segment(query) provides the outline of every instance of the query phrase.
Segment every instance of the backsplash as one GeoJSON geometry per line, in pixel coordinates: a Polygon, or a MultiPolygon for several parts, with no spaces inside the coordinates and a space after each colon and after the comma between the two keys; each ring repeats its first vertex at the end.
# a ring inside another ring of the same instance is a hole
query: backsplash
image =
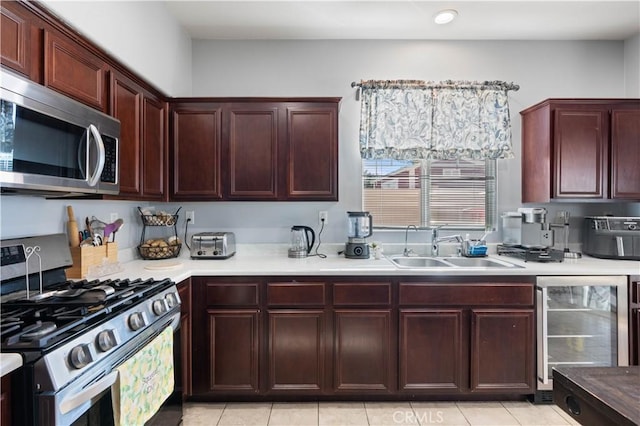
{"type": "MultiPolygon", "coordinates": [[[[177,230],[180,238],[184,239],[186,211],[195,211],[195,224],[188,227],[188,235],[205,231],[233,231],[239,244],[256,243],[287,244],[289,239],[289,231],[292,225],[304,225],[312,227],[318,235],[320,229],[318,222],[318,211],[328,211],[328,224],[319,237],[323,243],[341,244],[347,240],[347,214],[337,204],[328,202],[290,203],[215,202],[167,203],[156,203],[125,201],[85,200],[50,200],[38,197],[18,196],[1,196],[0,201],[1,217],[0,238],[4,239],[41,234],[66,232],[66,207],[71,204],[81,227],[85,218],[94,216],[108,223],[113,212],[124,221],[124,226],[117,232],[116,239],[120,249],[136,247],[139,243],[142,227],[138,207],[150,206],[173,213],[180,207],[180,218],[177,230]]],[[[546,208],[548,212],[547,217],[550,222],[560,210],[570,211],[571,219],[570,245],[574,246],[581,243],[582,217],[595,215],[640,216],[640,203],[612,203],[554,204],[535,205],[546,208]]],[[[404,243],[405,230],[375,230],[369,240],[390,243],[404,243]]],[[[430,239],[430,232],[410,230],[408,240],[410,244],[426,244],[430,239]]],[[[488,244],[502,242],[501,223],[497,223],[497,231],[486,236],[488,244]]],[[[480,237],[471,232],[471,238],[480,237]]]]}

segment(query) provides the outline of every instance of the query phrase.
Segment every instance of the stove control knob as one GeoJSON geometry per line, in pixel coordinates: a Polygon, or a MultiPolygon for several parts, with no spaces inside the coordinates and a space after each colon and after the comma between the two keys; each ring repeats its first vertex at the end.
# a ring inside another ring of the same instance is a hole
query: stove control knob
{"type": "Polygon", "coordinates": [[[106,352],[117,345],[117,341],[113,330],[106,330],[99,333],[96,339],[96,343],[98,347],[102,352],[106,352]]]}
{"type": "Polygon", "coordinates": [[[128,319],[128,324],[130,328],[134,331],[138,330],[146,325],[145,319],[142,313],[143,312],[136,312],[132,314],[131,314],[128,319]]]}
{"type": "Polygon", "coordinates": [[[176,293],[167,293],[165,297],[167,304],[170,309],[176,306],[180,303],[179,299],[176,293]]]}
{"type": "Polygon", "coordinates": [[[158,316],[160,316],[167,312],[169,308],[167,302],[163,299],[158,299],[152,302],[152,309],[154,313],[158,316]]]}
{"type": "Polygon", "coordinates": [[[629,230],[633,230],[632,231],[637,229],[637,225],[634,223],[630,224],[629,223],[628,228],[629,230]]]}
{"type": "Polygon", "coordinates": [[[79,369],[84,367],[93,361],[88,345],[78,345],[71,350],[69,357],[69,361],[74,368],[79,369]]]}

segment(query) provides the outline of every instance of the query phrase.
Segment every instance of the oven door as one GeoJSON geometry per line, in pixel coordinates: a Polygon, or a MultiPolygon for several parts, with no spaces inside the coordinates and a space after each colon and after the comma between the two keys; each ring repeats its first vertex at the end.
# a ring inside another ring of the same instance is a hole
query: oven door
{"type": "MultiPolygon", "coordinates": [[[[114,420],[111,387],[115,384],[118,377],[117,367],[129,359],[150,342],[170,325],[174,331],[174,336],[180,333],[180,314],[179,309],[174,313],[145,330],[136,338],[114,351],[113,355],[102,361],[100,368],[95,367],[91,370],[91,374],[85,374],[69,385],[56,393],[44,393],[39,395],[37,399],[37,419],[35,423],[43,426],[58,425],[97,425],[102,426],[114,424],[114,420]]],[[[163,424],[179,424],[182,416],[182,407],[180,403],[179,408],[173,407],[172,412],[180,414],[175,423],[159,423],[163,424]]],[[[179,368],[180,360],[174,360],[174,368],[179,368]]],[[[174,341],[174,358],[176,353],[174,341]]]]}

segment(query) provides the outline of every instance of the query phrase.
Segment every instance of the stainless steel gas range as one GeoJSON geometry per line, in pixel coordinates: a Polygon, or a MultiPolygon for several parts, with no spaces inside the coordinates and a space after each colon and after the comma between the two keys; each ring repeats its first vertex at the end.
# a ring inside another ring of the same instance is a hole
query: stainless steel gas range
{"type": "MultiPolygon", "coordinates": [[[[2,241],[2,300],[0,318],[1,349],[3,353],[18,353],[23,359],[23,367],[11,374],[13,424],[34,425],[109,424],[114,422],[113,413],[112,386],[117,386],[118,368],[144,348],[170,326],[174,330],[173,336],[179,336],[180,314],[180,300],[176,286],[171,280],[111,279],[88,281],[66,281],[64,270],[70,257],[64,234],[52,235],[2,241]]],[[[181,420],[181,408],[172,407],[167,411],[177,415],[173,421],[162,415],[156,415],[155,419],[162,420],[162,424],[179,424],[181,420]]],[[[181,405],[181,395],[174,395],[170,400],[181,405]]],[[[173,354],[179,354],[179,342],[174,342],[173,354]]],[[[180,362],[174,356],[175,367],[179,368],[180,362]]]]}

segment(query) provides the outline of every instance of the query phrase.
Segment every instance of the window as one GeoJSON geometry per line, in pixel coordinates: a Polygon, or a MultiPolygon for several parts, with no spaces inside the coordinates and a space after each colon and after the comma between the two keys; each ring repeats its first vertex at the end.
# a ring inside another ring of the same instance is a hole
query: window
{"type": "Polygon", "coordinates": [[[362,159],[363,183],[363,208],[371,213],[377,228],[405,227],[410,224],[425,227],[443,226],[447,228],[475,229],[482,230],[495,228],[496,220],[496,160],[420,160],[362,159]]]}

